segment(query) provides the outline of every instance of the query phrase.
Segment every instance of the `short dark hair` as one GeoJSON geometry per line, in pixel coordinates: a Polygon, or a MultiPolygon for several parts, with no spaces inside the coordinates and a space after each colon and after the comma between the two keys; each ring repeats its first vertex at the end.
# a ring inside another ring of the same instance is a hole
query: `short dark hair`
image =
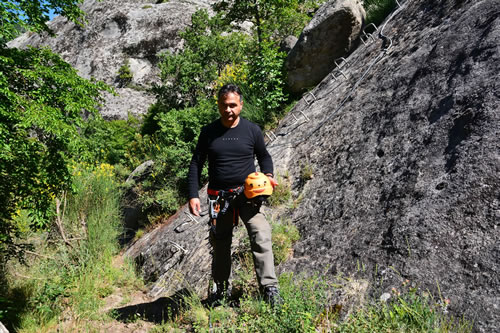
{"type": "Polygon", "coordinates": [[[235,93],[239,95],[240,97],[240,101],[243,101],[243,96],[240,89],[237,85],[230,83],[222,86],[219,90],[218,95],[218,99],[222,98],[221,97],[226,95],[230,93],[235,93]]]}

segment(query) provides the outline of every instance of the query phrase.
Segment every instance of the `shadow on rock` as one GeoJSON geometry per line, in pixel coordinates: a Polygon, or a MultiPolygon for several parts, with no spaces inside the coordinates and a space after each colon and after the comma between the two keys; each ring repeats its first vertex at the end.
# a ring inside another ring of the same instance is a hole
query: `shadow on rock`
{"type": "Polygon", "coordinates": [[[162,297],[152,302],[131,305],[111,310],[111,312],[116,320],[123,322],[129,322],[138,319],[160,324],[176,316],[182,310],[184,302],[184,298],[190,295],[189,291],[186,289],[182,289],[170,297],[162,297]]]}

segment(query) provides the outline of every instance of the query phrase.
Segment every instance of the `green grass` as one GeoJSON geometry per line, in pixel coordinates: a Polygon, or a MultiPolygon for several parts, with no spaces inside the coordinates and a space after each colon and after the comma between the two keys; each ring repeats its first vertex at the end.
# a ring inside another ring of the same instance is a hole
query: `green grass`
{"type": "Polygon", "coordinates": [[[345,278],[337,277],[335,282],[328,281],[318,275],[307,277],[286,273],[279,277],[280,288],[283,303],[280,307],[272,308],[255,295],[245,294],[241,297],[239,307],[231,307],[226,304],[216,308],[204,307],[196,294],[186,298],[185,308],[177,318],[155,328],[155,332],[183,331],[198,332],[312,332],[423,332],[471,332],[472,327],[469,322],[457,319],[445,314],[443,303],[436,302],[427,294],[411,288],[402,293],[394,293],[388,302],[373,301],[363,304],[346,316],[345,309],[353,306],[349,304],[338,304],[333,302],[335,294],[349,293],[349,289],[353,281],[348,282],[345,278]]]}
{"type": "Polygon", "coordinates": [[[291,256],[293,244],[300,239],[300,235],[298,230],[296,226],[287,220],[288,221],[280,221],[271,223],[272,229],[272,244],[275,266],[283,263],[291,256]]]}
{"type": "Polygon", "coordinates": [[[7,279],[9,287],[1,298],[10,305],[2,321],[12,329],[24,332],[38,332],[41,328],[55,325],[62,320],[60,315],[69,310],[73,319],[84,320],[106,320],[106,315],[101,314],[99,310],[103,303],[103,298],[111,294],[116,287],[127,288],[139,287],[141,283],[135,275],[132,264],[127,262],[121,267],[116,267],[112,262],[119,250],[118,239],[121,231],[120,212],[120,192],[113,176],[113,168],[106,163],[96,167],[85,165],[75,165],[73,172],[75,176],[74,193],[59,198],[59,211],[52,228],[48,232],[30,235],[30,239],[34,245],[34,249],[26,254],[27,265],[11,262],[8,267],[7,279]]]}
{"type": "Polygon", "coordinates": [[[276,207],[286,203],[292,198],[291,190],[291,186],[290,182],[288,178],[277,174],[277,179],[278,185],[274,188],[273,193],[268,199],[268,204],[272,207],[276,207]]]}
{"type": "Polygon", "coordinates": [[[377,302],[360,309],[337,326],[339,332],[406,332],[472,332],[472,327],[471,323],[464,320],[456,319],[444,313],[446,305],[434,301],[432,297],[425,293],[419,294],[416,289],[411,289],[402,294],[395,295],[390,302],[386,303],[382,302],[377,302]]]}

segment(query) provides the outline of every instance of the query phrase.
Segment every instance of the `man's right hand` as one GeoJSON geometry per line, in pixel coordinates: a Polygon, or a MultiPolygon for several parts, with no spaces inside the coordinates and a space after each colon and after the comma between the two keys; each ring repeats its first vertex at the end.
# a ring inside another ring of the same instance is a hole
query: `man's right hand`
{"type": "Polygon", "coordinates": [[[199,198],[191,198],[189,201],[189,208],[191,213],[196,216],[200,216],[201,209],[200,200],[199,198]]]}

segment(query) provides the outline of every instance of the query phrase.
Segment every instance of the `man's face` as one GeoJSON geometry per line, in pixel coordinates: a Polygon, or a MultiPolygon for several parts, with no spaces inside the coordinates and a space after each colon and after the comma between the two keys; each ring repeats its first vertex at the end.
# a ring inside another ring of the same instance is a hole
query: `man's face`
{"type": "Polygon", "coordinates": [[[243,106],[243,102],[239,100],[241,99],[239,94],[230,92],[220,97],[218,101],[218,108],[224,125],[232,125],[238,118],[240,114],[241,110],[243,106]]]}

